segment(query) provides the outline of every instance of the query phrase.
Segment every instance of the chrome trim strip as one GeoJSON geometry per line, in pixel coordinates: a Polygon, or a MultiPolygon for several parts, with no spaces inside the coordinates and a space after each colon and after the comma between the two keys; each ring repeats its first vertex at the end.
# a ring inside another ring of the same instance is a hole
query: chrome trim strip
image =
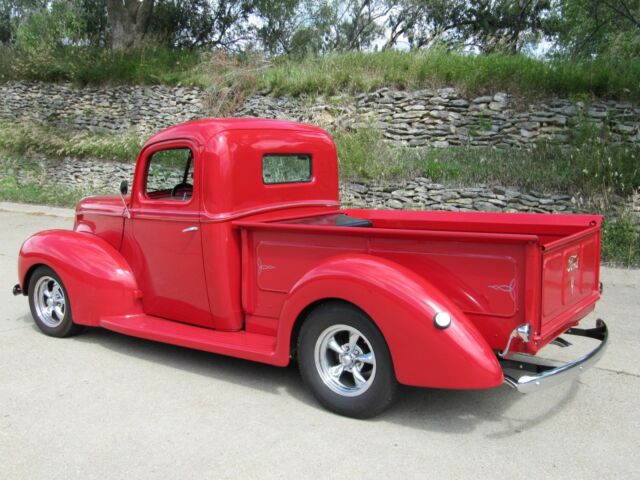
{"type": "Polygon", "coordinates": [[[524,375],[518,378],[504,374],[504,380],[505,384],[521,393],[529,393],[545,389],[573,379],[592,366],[601,358],[606,348],[608,339],[608,330],[604,320],[598,319],[596,323],[596,327],[588,330],[573,328],[569,329],[565,334],[583,336],[599,340],[601,342],[594,350],[571,362],[556,367],[537,362],[531,356],[527,361],[527,356],[521,355],[517,359],[526,359],[518,362],[515,356],[510,360],[500,360],[503,369],[509,369],[511,364],[516,363],[542,371],[533,375],[524,375]]]}

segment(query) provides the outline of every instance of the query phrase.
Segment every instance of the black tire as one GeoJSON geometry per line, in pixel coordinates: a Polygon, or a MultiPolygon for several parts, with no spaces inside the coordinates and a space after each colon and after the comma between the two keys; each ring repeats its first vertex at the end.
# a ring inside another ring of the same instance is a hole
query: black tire
{"type": "Polygon", "coordinates": [[[77,334],[83,329],[73,322],[70,300],[64,284],[55,271],[46,266],[39,266],[33,273],[30,279],[28,287],[29,306],[36,325],[44,333],[49,336],[61,338],[77,334]],[[47,314],[46,296],[45,289],[51,295],[52,305],[52,311],[47,314]]]}
{"type": "Polygon", "coordinates": [[[305,383],[320,403],[329,410],[341,415],[361,419],[373,417],[384,411],[393,401],[397,388],[397,381],[388,347],[381,333],[367,315],[355,307],[347,304],[335,302],[322,305],[310,313],[303,323],[298,337],[297,354],[300,373],[305,383]],[[349,351],[350,340],[359,334],[360,336],[349,351]],[[366,358],[371,363],[357,360],[366,358]],[[338,346],[343,353],[338,353],[338,346]]]}

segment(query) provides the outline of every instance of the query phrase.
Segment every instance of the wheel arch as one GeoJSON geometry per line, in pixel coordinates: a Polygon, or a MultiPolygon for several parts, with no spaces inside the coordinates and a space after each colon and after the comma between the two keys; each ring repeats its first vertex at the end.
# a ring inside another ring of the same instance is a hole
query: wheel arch
{"type": "Polygon", "coordinates": [[[29,282],[38,266],[48,266],[59,276],[67,291],[72,305],[74,322],[83,325],[98,326],[100,318],[105,316],[142,313],[141,304],[136,280],[127,262],[115,248],[99,237],[90,233],[65,230],[48,230],[29,237],[21,247],[18,260],[18,278],[22,281],[22,291],[28,295],[29,282]]]}
{"type": "Polygon", "coordinates": [[[381,333],[389,348],[396,375],[400,383],[417,386],[447,388],[488,388],[502,385],[502,371],[493,351],[466,315],[431,283],[414,272],[392,261],[366,254],[349,254],[334,257],[317,266],[301,278],[290,291],[284,303],[279,324],[277,353],[283,365],[288,362],[301,326],[313,309],[326,302],[337,301],[352,305],[366,314],[381,333]],[[440,329],[434,325],[433,316],[440,311],[447,311],[453,319],[450,328],[440,329]]]}
{"type": "Polygon", "coordinates": [[[22,295],[27,296],[29,292],[28,290],[31,279],[35,271],[41,266],[48,266],[44,263],[36,263],[29,267],[21,280],[22,284],[22,295]]]}

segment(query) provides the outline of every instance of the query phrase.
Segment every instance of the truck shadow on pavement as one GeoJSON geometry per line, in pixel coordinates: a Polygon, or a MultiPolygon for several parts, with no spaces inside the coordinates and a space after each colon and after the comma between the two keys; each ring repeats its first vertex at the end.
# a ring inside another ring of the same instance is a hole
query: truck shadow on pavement
{"type": "MultiPolygon", "coordinates": [[[[425,431],[460,434],[478,430],[487,438],[498,439],[520,434],[540,424],[554,421],[553,417],[566,409],[570,410],[570,404],[581,387],[578,381],[548,391],[527,395],[518,394],[507,387],[480,391],[463,390],[457,391],[407,387],[401,386],[394,404],[390,409],[370,422],[387,422],[425,431]]],[[[268,393],[281,396],[285,393],[309,408],[324,411],[304,385],[295,365],[282,368],[127,336],[96,328],[88,328],[79,335],[69,340],[91,344],[144,361],[153,363],[268,393]]],[[[283,408],[291,408],[290,403],[283,401],[283,408]]],[[[355,421],[344,418],[345,423],[355,421]]]]}

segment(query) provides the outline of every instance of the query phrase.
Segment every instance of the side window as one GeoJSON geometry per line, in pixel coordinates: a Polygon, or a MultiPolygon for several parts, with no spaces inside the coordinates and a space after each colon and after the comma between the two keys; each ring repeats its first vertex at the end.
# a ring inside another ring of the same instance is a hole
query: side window
{"type": "Polygon", "coordinates": [[[194,166],[193,155],[190,149],[186,148],[175,148],[154,152],[150,158],[147,170],[146,185],[145,189],[147,197],[155,199],[183,201],[187,201],[191,198],[193,189],[193,174],[194,166]]]}
{"type": "Polygon", "coordinates": [[[267,154],[263,156],[263,183],[268,184],[297,183],[308,182],[312,179],[311,156],[307,154],[267,154]]]}

